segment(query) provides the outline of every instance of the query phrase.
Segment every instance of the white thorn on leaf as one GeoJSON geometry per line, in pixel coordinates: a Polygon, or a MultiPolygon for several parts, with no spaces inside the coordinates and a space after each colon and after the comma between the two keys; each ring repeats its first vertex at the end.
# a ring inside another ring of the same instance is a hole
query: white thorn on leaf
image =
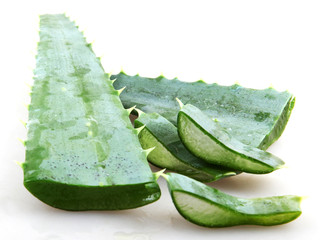
{"type": "Polygon", "coordinates": [[[177,97],[176,100],[179,104],[181,110],[184,105],[177,97]]]}
{"type": "Polygon", "coordinates": [[[28,124],[24,121],[20,119],[19,121],[23,124],[24,127],[28,126],[26,125],[28,124]]]}
{"type": "Polygon", "coordinates": [[[126,109],[125,109],[128,113],[128,115],[130,115],[132,111],[136,108],[136,105],[130,108],[126,109]]]}
{"type": "Polygon", "coordinates": [[[24,82],[24,83],[30,90],[32,87],[32,85],[28,84],[30,83],[24,82]]]}
{"type": "Polygon", "coordinates": [[[20,138],[18,138],[18,142],[19,140],[25,147],[25,141],[20,138]]]}
{"type": "Polygon", "coordinates": [[[146,157],[157,147],[153,147],[148,149],[143,150],[143,151],[146,155],[146,157]]]}
{"type": "Polygon", "coordinates": [[[144,125],[140,127],[134,129],[137,135],[144,129],[146,125],[144,125]]]}
{"type": "Polygon", "coordinates": [[[112,84],[114,84],[114,82],[118,79],[116,78],[112,80],[109,80],[113,83],[112,84]]]}
{"type": "Polygon", "coordinates": [[[144,114],[144,112],[137,108],[135,108],[135,110],[138,114],[138,118],[139,117],[142,115],[140,114],[144,114]]]}
{"type": "Polygon", "coordinates": [[[234,172],[227,172],[222,176],[226,176],[226,177],[230,176],[234,176],[237,174],[234,172]]]}
{"type": "Polygon", "coordinates": [[[15,161],[15,163],[21,167],[23,170],[23,162],[15,161]]]}
{"type": "Polygon", "coordinates": [[[167,168],[163,169],[157,172],[153,173],[156,179],[156,180],[161,176],[163,176],[166,180],[167,175],[166,177],[166,173],[165,175],[164,173],[166,169],[167,168]]]}
{"type": "Polygon", "coordinates": [[[118,92],[118,96],[121,94],[126,87],[126,86],[118,90],[115,90],[118,92]]]}

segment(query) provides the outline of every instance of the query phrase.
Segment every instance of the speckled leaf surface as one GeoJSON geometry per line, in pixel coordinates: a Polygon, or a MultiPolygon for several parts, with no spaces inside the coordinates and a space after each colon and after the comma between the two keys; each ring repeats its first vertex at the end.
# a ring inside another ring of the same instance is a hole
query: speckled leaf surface
{"type": "Polygon", "coordinates": [[[31,193],[44,202],[54,207],[70,210],[115,209],[122,209],[138,207],[157,200],[160,195],[159,188],[147,162],[146,154],[141,147],[136,132],[129,121],[128,112],[123,107],[119,97],[119,92],[115,90],[104,71],[99,61],[75,25],[63,15],[41,15],[40,20],[40,38],[33,86],[31,96],[31,103],[29,107],[28,138],[26,142],[26,160],[23,165],[24,173],[24,184],[31,193]]]}

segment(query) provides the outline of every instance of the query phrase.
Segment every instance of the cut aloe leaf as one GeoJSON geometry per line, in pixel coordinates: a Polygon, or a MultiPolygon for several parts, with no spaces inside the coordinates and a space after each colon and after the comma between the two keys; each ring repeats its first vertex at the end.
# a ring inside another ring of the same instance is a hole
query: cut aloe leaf
{"type": "Polygon", "coordinates": [[[222,128],[219,121],[211,119],[195,106],[188,104],[182,107],[178,115],[178,131],[181,139],[186,148],[196,156],[203,159],[209,163],[218,165],[244,172],[261,174],[268,173],[280,168],[284,163],[282,160],[272,154],[251,146],[244,144],[232,136],[222,128]]]}
{"type": "Polygon", "coordinates": [[[179,174],[169,173],[166,175],[162,174],[167,180],[170,193],[174,204],[179,213],[187,220],[198,225],[209,227],[225,227],[239,225],[275,225],[287,223],[299,217],[301,213],[300,205],[301,197],[291,195],[249,199],[239,198],[229,195],[195,180],[179,174]]]}
{"type": "Polygon", "coordinates": [[[139,113],[139,118],[135,120],[135,127],[140,127],[145,126],[139,133],[139,139],[143,149],[149,149],[155,146],[155,148],[148,156],[148,160],[154,165],[161,168],[165,168],[188,176],[203,182],[215,181],[228,176],[233,176],[237,174],[235,171],[210,164],[207,163],[191,154],[183,145],[179,138],[176,127],[163,117],[156,113],[147,114],[142,112],[139,113]]]}
{"type": "Polygon", "coordinates": [[[104,72],[99,60],[95,55],[76,26],[63,15],[41,15],[40,20],[40,41],[38,47],[37,63],[35,71],[34,84],[31,95],[31,103],[29,107],[28,138],[26,142],[26,160],[23,166],[25,187],[36,197],[47,204],[54,207],[69,210],[106,210],[134,208],[148,204],[157,200],[160,196],[159,187],[146,159],[146,152],[141,148],[136,131],[132,126],[128,117],[129,113],[123,107],[119,97],[119,91],[115,90],[108,76],[104,72]]]}
{"type": "Polygon", "coordinates": [[[118,88],[126,87],[123,93],[120,97],[123,104],[126,108],[136,105],[138,108],[147,113],[157,112],[175,125],[177,120],[177,115],[179,111],[175,98],[179,98],[182,102],[194,105],[206,113],[208,116],[217,118],[221,122],[221,126],[228,132],[244,144],[262,149],[266,149],[275,141],[280,137],[287,123],[294,105],[294,97],[288,92],[279,92],[271,88],[260,90],[251,89],[242,87],[236,84],[231,86],[221,86],[217,84],[207,84],[201,81],[190,83],[180,81],[176,79],[169,80],[162,76],[155,78],[148,78],[137,76],[129,76],[122,72],[110,78],[117,79],[114,86],[118,88]]]}

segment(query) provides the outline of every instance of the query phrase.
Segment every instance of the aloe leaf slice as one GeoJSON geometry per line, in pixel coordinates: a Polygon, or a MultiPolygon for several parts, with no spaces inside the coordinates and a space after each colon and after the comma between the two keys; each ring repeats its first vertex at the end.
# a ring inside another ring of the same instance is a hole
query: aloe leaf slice
{"type": "Polygon", "coordinates": [[[136,105],[138,108],[147,113],[157,112],[175,125],[177,120],[177,115],[179,111],[175,98],[179,98],[182,102],[194,105],[203,111],[209,116],[218,118],[223,128],[233,136],[243,143],[255,147],[262,149],[266,149],[281,136],[289,118],[295,102],[293,95],[288,92],[279,92],[271,88],[260,90],[245,88],[237,84],[230,86],[221,86],[217,84],[207,84],[203,81],[199,81],[191,83],[183,82],[176,79],[169,80],[162,76],[155,78],[149,78],[138,76],[128,76],[123,72],[111,77],[111,79],[117,79],[114,86],[118,88],[126,87],[123,93],[120,97],[123,104],[126,108],[136,105]]]}
{"type": "Polygon", "coordinates": [[[225,227],[239,225],[275,225],[287,223],[299,217],[301,213],[300,204],[302,198],[294,195],[278,196],[262,198],[255,198],[249,199],[239,198],[229,195],[195,180],[179,174],[173,173],[169,173],[166,175],[163,174],[167,181],[169,190],[174,204],[179,213],[187,220],[198,225],[209,227],[225,227]]]}
{"type": "Polygon", "coordinates": [[[211,119],[195,106],[189,104],[183,105],[178,115],[178,131],[183,144],[196,156],[210,163],[245,172],[259,174],[268,173],[280,168],[284,163],[281,159],[269,153],[254,147],[244,144],[232,136],[221,127],[220,122],[214,119],[211,119]]]}
{"type": "Polygon", "coordinates": [[[149,149],[155,147],[155,148],[148,156],[148,161],[154,165],[161,168],[165,168],[188,176],[203,182],[215,181],[222,178],[236,175],[238,172],[232,170],[209,164],[191,154],[184,146],[180,140],[177,132],[177,128],[166,119],[160,115],[156,113],[147,114],[143,112],[139,112],[139,116],[135,121],[135,128],[145,127],[139,132],[139,139],[143,149],[149,149]]]}
{"type": "Polygon", "coordinates": [[[160,197],[159,187],[147,161],[147,153],[141,148],[137,135],[128,118],[129,113],[123,107],[119,97],[120,91],[115,90],[108,76],[104,72],[99,60],[95,55],[75,25],[64,15],[40,15],[40,37],[34,81],[31,96],[31,103],[29,107],[28,138],[26,142],[26,159],[23,165],[24,175],[24,185],[33,195],[50,206],[67,210],[104,210],[125,209],[139,207],[155,201],[160,197]]]}

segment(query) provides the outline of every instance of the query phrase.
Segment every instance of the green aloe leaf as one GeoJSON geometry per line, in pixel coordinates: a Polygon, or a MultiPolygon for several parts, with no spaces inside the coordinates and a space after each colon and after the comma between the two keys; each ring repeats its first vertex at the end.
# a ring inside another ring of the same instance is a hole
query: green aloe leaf
{"type": "Polygon", "coordinates": [[[237,172],[230,169],[224,168],[207,163],[201,159],[194,156],[186,149],[179,138],[176,127],[163,117],[156,113],[147,114],[140,111],[138,119],[135,120],[135,127],[144,127],[139,133],[139,139],[142,146],[145,149],[155,148],[148,156],[148,161],[156,166],[177,172],[188,176],[203,182],[215,181],[228,176],[233,176],[237,174],[237,172]]]}
{"type": "Polygon", "coordinates": [[[176,102],[175,98],[179,98],[182,102],[194,105],[211,117],[217,118],[225,129],[233,136],[244,144],[262,149],[266,149],[275,141],[280,137],[287,123],[294,105],[294,97],[288,92],[279,92],[271,88],[260,90],[251,89],[242,87],[236,84],[231,86],[221,86],[217,84],[207,84],[203,81],[199,81],[191,83],[183,82],[176,79],[169,80],[162,76],[155,78],[149,78],[138,76],[128,76],[123,72],[111,77],[111,79],[117,79],[114,86],[119,89],[126,86],[126,88],[120,97],[123,104],[127,108],[135,105],[144,112],[149,113],[157,112],[175,125],[179,108],[176,102]]]}
{"type": "Polygon", "coordinates": [[[196,156],[210,163],[220,165],[229,168],[250,173],[258,173],[256,174],[268,173],[280,168],[284,163],[282,160],[272,154],[251,146],[244,144],[231,135],[221,127],[221,123],[215,119],[210,118],[199,109],[192,105],[188,104],[182,106],[178,116],[178,131],[183,144],[196,156]]]}
{"type": "Polygon", "coordinates": [[[198,225],[208,227],[225,227],[239,225],[262,225],[269,226],[287,223],[299,217],[301,213],[300,204],[302,198],[297,196],[291,195],[249,199],[239,198],[229,195],[195,180],[179,174],[169,173],[167,175],[163,174],[167,181],[169,190],[174,204],[179,213],[187,220],[198,225]]]}
{"type": "Polygon", "coordinates": [[[141,147],[137,135],[128,118],[129,112],[124,109],[119,98],[120,91],[115,90],[108,76],[104,72],[99,60],[92,51],[90,46],[74,24],[65,15],[40,15],[40,41],[38,45],[37,65],[35,71],[34,84],[31,95],[31,103],[29,107],[28,138],[26,142],[26,160],[23,165],[24,175],[24,186],[37,198],[53,207],[69,210],[102,210],[125,209],[139,207],[155,201],[160,197],[160,191],[154,175],[151,171],[146,158],[147,154],[141,147]]]}

